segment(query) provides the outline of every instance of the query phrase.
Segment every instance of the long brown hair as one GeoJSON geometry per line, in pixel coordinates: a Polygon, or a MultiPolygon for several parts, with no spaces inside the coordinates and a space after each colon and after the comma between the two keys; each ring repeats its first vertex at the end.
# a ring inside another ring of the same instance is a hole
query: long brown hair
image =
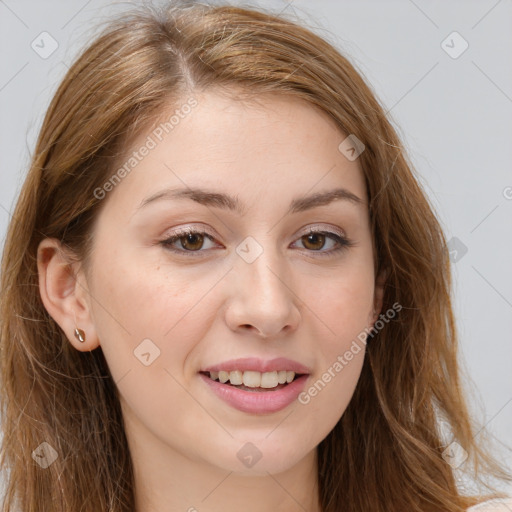
{"type": "Polygon", "coordinates": [[[93,192],[108,180],[129,139],[155,122],[164,107],[192,92],[218,86],[229,92],[233,86],[255,95],[270,92],[305,100],[330,115],[343,133],[355,135],[366,147],[359,157],[366,181],[377,271],[387,269],[383,312],[397,302],[403,306],[397,321],[391,321],[369,340],[361,376],[349,406],[334,429],[318,446],[320,503],[324,512],[408,511],[461,512],[484,497],[466,497],[458,490],[453,469],[441,456],[449,440],[441,438],[440,419],[450,427],[452,437],[470,454],[466,464],[484,473],[507,479],[506,470],[475,442],[476,431],[466,406],[457,359],[457,338],[452,309],[450,264],[444,235],[429,202],[418,183],[400,141],[373,92],[350,62],[327,42],[285,16],[236,7],[177,4],[160,9],[137,9],[114,21],[81,54],[65,76],[46,113],[29,170],[10,223],[3,254],[1,284],[1,403],[3,440],[1,458],[6,484],[3,511],[48,512],[90,511],[131,512],[135,510],[133,471],[117,391],[101,348],[86,353],[75,350],[43,305],[38,291],[37,248],[43,237],[55,237],[73,251],[79,261],[87,262],[93,224],[102,203],[93,192]],[[44,442],[59,455],[45,471],[33,460],[33,451],[44,442]]]}

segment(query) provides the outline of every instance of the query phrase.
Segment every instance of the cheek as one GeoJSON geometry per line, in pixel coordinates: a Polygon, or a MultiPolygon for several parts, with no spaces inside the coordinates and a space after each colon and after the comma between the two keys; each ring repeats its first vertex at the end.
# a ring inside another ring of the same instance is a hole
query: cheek
{"type": "Polygon", "coordinates": [[[357,354],[351,352],[351,361],[346,360],[342,354],[334,354],[330,361],[329,365],[325,367],[309,381],[303,392],[299,396],[297,402],[298,412],[297,416],[301,416],[304,431],[301,436],[309,445],[318,445],[333,429],[343,415],[351,400],[359,379],[364,359],[364,344],[357,348],[357,354]]]}
{"type": "MultiPolygon", "coordinates": [[[[322,425],[333,427],[345,410],[349,403],[359,379],[364,359],[366,347],[364,340],[369,329],[374,297],[374,283],[371,258],[362,258],[332,273],[329,279],[311,279],[309,306],[317,319],[316,323],[317,327],[314,337],[317,341],[317,364],[315,374],[298,400],[312,418],[316,417],[322,425]]],[[[323,434],[328,434],[328,428],[323,434]]]]}
{"type": "Polygon", "coordinates": [[[183,371],[199,340],[205,337],[212,320],[209,316],[208,299],[203,297],[218,279],[211,275],[196,281],[192,287],[188,272],[169,271],[156,265],[138,265],[132,256],[112,253],[101,258],[102,264],[95,275],[92,291],[96,300],[94,306],[94,319],[100,343],[114,381],[118,387],[126,413],[144,423],[150,421],[156,429],[171,425],[186,432],[202,422],[192,412],[198,405],[183,387],[186,383],[183,371]]]}
{"type": "Polygon", "coordinates": [[[364,340],[368,326],[368,318],[373,302],[373,284],[365,274],[359,275],[352,274],[341,280],[333,280],[325,294],[317,294],[318,300],[314,301],[314,309],[321,321],[317,322],[318,328],[315,338],[317,342],[316,347],[317,364],[315,370],[303,392],[298,396],[298,401],[307,431],[303,436],[311,443],[317,443],[329,433],[343,415],[352,397],[360,377],[365,355],[366,347],[364,340]]]}
{"type": "Polygon", "coordinates": [[[172,372],[181,367],[198,340],[203,339],[213,318],[213,311],[207,308],[208,300],[205,296],[218,279],[213,275],[193,278],[190,272],[165,268],[158,265],[138,264],[133,255],[106,252],[97,256],[97,261],[101,261],[102,265],[96,265],[97,270],[92,285],[94,320],[100,342],[114,377],[119,377],[150,362],[152,368],[165,368],[172,372]]]}
{"type": "Polygon", "coordinates": [[[341,350],[370,325],[374,302],[374,281],[372,267],[360,261],[335,270],[319,279],[313,277],[305,281],[301,297],[306,297],[305,305],[318,320],[318,324],[323,326],[323,334],[320,338],[324,349],[323,353],[329,353],[331,357],[334,352],[341,350]]]}

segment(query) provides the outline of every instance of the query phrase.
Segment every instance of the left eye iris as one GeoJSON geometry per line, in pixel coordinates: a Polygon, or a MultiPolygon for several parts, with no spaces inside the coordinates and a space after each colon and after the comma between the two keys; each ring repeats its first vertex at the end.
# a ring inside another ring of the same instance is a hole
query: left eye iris
{"type": "Polygon", "coordinates": [[[311,233],[301,237],[301,239],[305,245],[307,249],[317,250],[322,249],[325,244],[326,239],[326,235],[322,233],[311,233]],[[306,245],[311,244],[309,247],[306,245]]]}
{"type": "Polygon", "coordinates": [[[341,236],[335,233],[313,230],[300,237],[299,241],[303,244],[304,248],[313,253],[318,253],[314,256],[331,256],[340,253],[346,249],[353,246],[353,242],[344,236],[341,236]]]}

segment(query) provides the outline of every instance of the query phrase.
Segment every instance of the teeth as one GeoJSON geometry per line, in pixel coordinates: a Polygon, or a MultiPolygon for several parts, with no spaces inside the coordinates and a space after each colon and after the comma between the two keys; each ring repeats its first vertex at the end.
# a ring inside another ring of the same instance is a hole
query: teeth
{"type": "Polygon", "coordinates": [[[261,383],[261,374],[260,372],[252,371],[246,371],[244,372],[243,373],[243,384],[248,387],[257,388],[255,387],[260,387],[261,383]]]}
{"type": "Polygon", "coordinates": [[[273,371],[275,372],[267,372],[262,374],[260,387],[265,388],[272,388],[277,386],[278,384],[278,376],[277,371],[273,371]]]}
{"type": "Polygon", "coordinates": [[[229,379],[231,384],[236,385],[241,385],[243,382],[243,373],[240,371],[231,371],[229,374],[229,379]]]}
{"type": "Polygon", "coordinates": [[[215,372],[215,371],[210,372],[210,378],[214,380],[218,379],[220,383],[225,383],[229,381],[232,385],[243,385],[247,387],[255,388],[259,387],[269,389],[274,388],[280,384],[291,383],[295,377],[295,372],[286,370],[280,371],[265,372],[263,373],[255,371],[246,371],[244,372],[237,370],[228,372],[224,371],[215,372]]]}

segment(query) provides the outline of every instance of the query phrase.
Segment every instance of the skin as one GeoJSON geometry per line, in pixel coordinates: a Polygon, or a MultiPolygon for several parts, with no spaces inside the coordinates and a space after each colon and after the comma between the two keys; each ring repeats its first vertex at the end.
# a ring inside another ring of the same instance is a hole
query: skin
{"type": "MultiPolygon", "coordinates": [[[[296,401],[280,412],[259,415],[238,411],[216,397],[198,375],[200,369],[229,359],[252,356],[267,359],[286,356],[313,369],[305,389],[319,379],[365,328],[372,326],[381,310],[383,280],[374,276],[372,244],[364,179],[358,160],[349,161],[337,148],[346,137],[326,114],[295,98],[272,95],[260,96],[258,102],[240,102],[214,91],[193,93],[199,104],[106,196],[94,228],[94,248],[86,271],[75,264],[70,278],[70,263],[57,240],[45,239],[39,247],[40,288],[43,302],[78,351],[102,348],[119,391],[136,478],[137,512],[172,510],[228,511],[319,511],[316,448],[340,419],[352,396],[362,368],[365,346],[306,406],[296,401]],[[143,199],[168,188],[198,187],[236,196],[247,212],[243,215],[211,205],[205,206],[188,199],[158,199],[140,208],[143,199]],[[360,204],[342,199],[301,213],[286,214],[291,199],[343,187],[363,200],[360,204]],[[186,236],[172,245],[180,255],[160,244],[180,227],[203,229],[214,238],[187,244],[186,236]],[[307,241],[307,227],[335,233],[340,231],[354,244],[334,253],[338,243],[328,236],[307,241]],[[147,367],[133,353],[143,339],[151,339],[161,354],[147,367]],[[250,235],[264,251],[253,263],[246,262],[235,250],[250,235]],[[243,466],[236,453],[249,441],[263,454],[252,468],[243,466]],[[85,331],[86,343],[81,343],[72,335],[76,325],[85,331]]],[[[144,132],[127,152],[127,157],[143,145],[150,132],[144,132]]]]}

